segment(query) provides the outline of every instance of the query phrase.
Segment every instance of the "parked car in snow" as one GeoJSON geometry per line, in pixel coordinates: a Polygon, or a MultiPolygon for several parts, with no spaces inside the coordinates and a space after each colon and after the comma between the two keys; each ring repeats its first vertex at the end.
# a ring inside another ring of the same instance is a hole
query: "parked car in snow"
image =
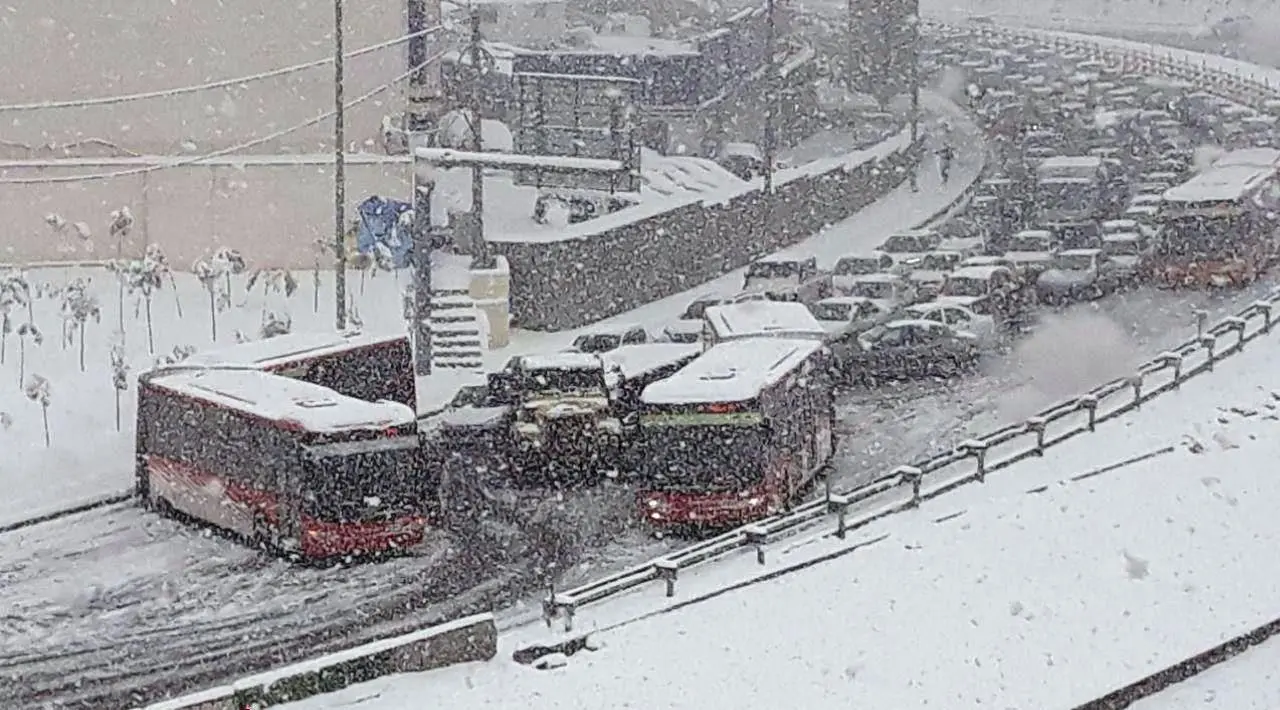
{"type": "Polygon", "coordinates": [[[647,343],[651,340],[647,331],[643,326],[633,325],[617,325],[615,326],[596,326],[589,332],[577,336],[568,350],[574,352],[597,354],[612,351],[624,345],[634,345],[647,343]]]}
{"type": "Polygon", "coordinates": [[[930,321],[943,324],[956,330],[974,335],[981,346],[990,347],[999,342],[999,329],[995,319],[991,316],[977,313],[968,308],[957,303],[939,302],[917,304],[908,308],[903,312],[904,318],[913,320],[930,321]]]}
{"type": "Polygon", "coordinates": [[[1141,235],[1148,240],[1156,238],[1157,230],[1134,219],[1114,219],[1102,222],[1101,227],[1101,231],[1105,241],[1106,236],[1117,234],[1125,234],[1136,233],[1141,235]]]}
{"type": "Polygon", "coordinates": [[[1147,277],[1151,266],[1151,240],[1137,232],[1122,232],[1104,235],[1102,251],[1113,266],[1121,286],[1132,286],[1147,277]]]}
{"type": "Polygon", "coordinates": [[[894,264],[893,257],[882,252],[872,252],[867,254],[852,254],[843,256],[837,260],[832,270],[832,283],[834,292],[841,293],[858,277],[878,273],[886,273],[892,271],[894,264]]]}
{"type": "Polygon", "coordinates": [[[894,313],[876,301],[866,298],[845,296],[826,299],[810,306],[811,312],[828,334],[827,341],[836,357],[840,358],[858,349],[857,338],[863,333],[888,321],[894,313]]]}
{"type": "Polygon", "coordinates": [[[1052,233],[1048,230],[1037,229],[1020,231],[1008,240],[1009,249],[1003,256],[1016,266],[1024,279],[1032,282],[1047,268],[1054,256],[1054,242],[1052,233]]]}
{"type": "Polygon", "coordinates": [[[914,287],[906,277],[897,274],[878,273],[859,276],[849,280],[846,288],[841,291],[841,295],[871,299],[884,308],[890,310],[903,307],[916,302],[917,296],[914,287]]]}
{"type": "Polygon", "coordinates": [[[1011,269],[1000,266],[985,266],[959,268],[951,274],[936,302],[963,306],[979,314],[988,315],[999,320],[1019,318],[1031,305],[1022,281],[1011,269]]]}
{"type": "Polygon", "coordinates": [[[1076,249],[1059,253],[1049,269],[1042,274],[1036,283],[1037,295],[1042,302],[1054,304],[1096,299],[1115,291],[1119,286],[1119,273],[1110,258],[1100,249],[1076,249]]]}
{"type": "Polygon", "coordinates": [[[935,251],[924,255],[915,268],[907,274],[907,278],[914,286],[918,300],[927,300],[936,297],[943,287],[950,273],[958,267],[965,257],[959,252],[935,251]]]}
{"type": "Polygon", "coordinates": [[[849,381],[870,385],[885,381],[934,377],[952,377],[975,367],[980,357],[980,348],[976,337],[930,320],[895,320],[870,330],[858,338],[859,349],[836,361],[849,381]]]}
{"type": "Polygon", "coordinates": [[[696,343],[701,341],[704,325],[704,316],[708,307],[723,304],[726,300],[723,296],[711,294],[699,297],[690,302],[678,320],[664,328],[663,334],[667,340],[677,343],[696,343]]]}
{"type": "Polygon", "coordinates": [[[985,239],[979,235],[971,236],[952,236],[941,241],[935,251],[940,252],[954,252],[964,258],[981,254],[985,247],[985,239]]]}
{"type": "MultiPolygon", "coordinates": [[[[793,257],[774,255],[757,259],[748,266],[744,279],[744,290],[752,292],[777,293],[793,291],[800,302],[809,303],[832,296],[832,275],[819,271],[815,257],[793,257]]],[[[777,298],[776,300],[793,300],[789,298],[777,298]]]]}
{"type": "Polygon", "coordinates": [[[923,229],[896,233],[887,238],[881,245],[879,251],[891,255],[900,270],[907,271],[915,268],[916,263],[926,254],[937,249],[942,240],[940,235],[933,230],[923,229]]]}

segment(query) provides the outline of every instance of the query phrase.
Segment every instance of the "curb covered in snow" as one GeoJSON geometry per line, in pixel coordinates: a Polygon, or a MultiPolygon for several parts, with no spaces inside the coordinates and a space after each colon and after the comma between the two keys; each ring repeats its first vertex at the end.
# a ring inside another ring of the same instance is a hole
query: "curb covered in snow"
{"type": "Polygon", "coordinates": [[[492,615],[487,613],[467,617],[402,636],[379,641],[239,680],[231,684],[150,705],[141,710],[241,710],[247,707],[264,708],[334,691],[389,674],[426,671],[462,663],[489,660],[496,656],[497,629],[492,615]]]}

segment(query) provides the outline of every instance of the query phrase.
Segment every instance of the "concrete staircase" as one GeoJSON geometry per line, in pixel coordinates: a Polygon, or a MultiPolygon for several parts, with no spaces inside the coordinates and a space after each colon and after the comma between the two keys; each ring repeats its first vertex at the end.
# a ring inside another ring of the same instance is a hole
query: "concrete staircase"
{"type": "Polygon", "coordinates": [[[483,372],[486,335],[480,314],[467,290],[441,290],[432,292],[432,314],[429,322],[432,334],[432,370],[470,371],[483,372]]]}

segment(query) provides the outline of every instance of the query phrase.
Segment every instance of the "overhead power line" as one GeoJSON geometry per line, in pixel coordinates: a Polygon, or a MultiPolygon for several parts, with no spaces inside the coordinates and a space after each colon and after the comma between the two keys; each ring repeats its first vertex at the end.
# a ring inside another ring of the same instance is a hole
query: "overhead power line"
{"type": "MultiPolygon", "coordinates": [[[[196,85],[114,96],[18,104],[0,105],[0,112],[27,112],[41,110],[79,108],[119,104],[159,98],[166,98],[239,85],[274,78],[334,63],[335,58],[331,56],[307,62],[255,74],[196,85]]],[[[443,25],[437,25],[417,32],[365,47],[343,55],[344,59],[354,58],[402,44],[409,41],[444,29],[443,25]]]]}
{"type": "MultiPolygon", "coordinates": [[[[301,123],[252,140],[202,155],[179,159],[159,164],[110,172],[35,178],[0,178],[0,184],[58,184],[102,180],[146,174],[162,170],[195,165],[257,147],[319,124],[335,116],[339,112],[336,108],[301,123]]],[[[349,102],[343,105],[343,111],[348,111],[409,78],[415,72],[440,59],[446,52],[439,52],[416,66],[349,102]]]]}

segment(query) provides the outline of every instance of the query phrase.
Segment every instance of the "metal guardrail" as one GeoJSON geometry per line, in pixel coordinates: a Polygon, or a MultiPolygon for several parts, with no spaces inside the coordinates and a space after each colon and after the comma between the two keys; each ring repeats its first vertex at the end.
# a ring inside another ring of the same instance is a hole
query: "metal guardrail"
{"type": "MultiPolygon", "coordinates": [[[[1096,428],[1098,424],[1126,414],[1203,372],[1212,371],[1219,361],[1242,350],[1247,343],[1272,331],[1274,306],[1280,299],[1278,291],[1208,328],[1202,322],[1197,336],[1139,366],[1133,376],[1108,381],[1085,393],[1048,407],[1031,417],[961,443],[953,450],[896,468],[868,484],[807,503],[787,513],[745,526],[570,590],[556,592],[542,602],[542,614],[549,627],[555,619],[563,619],[566,632],[572,630],[573,617],[578,609],[631,591],[652,582],[663,581],[670,596],[680,570],[688,569],[753,546],[759,563],[764,563],[766,545],[833,516],[837,519],[836,536],[972,482],[982,482],[987,475],[1033,457],[1043,456],[1045,450],[1096,428]]],[[[983,39],[1004,41],[1024,39],[1084,53],[1130,72],[1153,74],[1184,80],[1239,102],[1257,106],[1280,95],[1275,89],[1252,79],[1204,66],[1176,62],[1172,58],[1107,47],[1036,31],[977,26],[967,30],[983,39]]]]}

